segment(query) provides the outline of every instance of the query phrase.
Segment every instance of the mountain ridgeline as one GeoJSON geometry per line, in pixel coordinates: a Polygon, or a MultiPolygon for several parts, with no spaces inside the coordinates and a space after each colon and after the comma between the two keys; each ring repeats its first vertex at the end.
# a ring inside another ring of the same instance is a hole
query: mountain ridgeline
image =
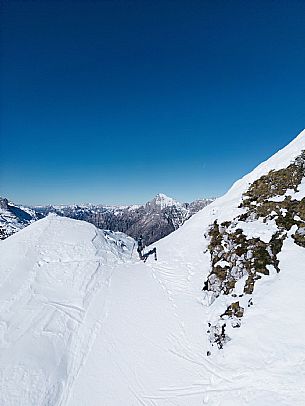
{"type": "Polygon", "coordinates": [[[0,198],[0,239],[4,239],[15,233],[28,225],[42,217],[42,216],[35,212],[35,210],[25,207],[16,205],[10,202],[5,198],[0,198]]]}
{"type": "Polygon", "coordinates": [[[166,236],[181,226],[188,219],[194,214],[213,201],[215,199],[204,199],[195,201],[191,203],[181,203],[163,194],[158,194],[154,199],[144,205],[118,206],[50,206],[39,208],[35,207],[36,212],[44,216],[51,212],[60,215],[75,219],[87,221],[102,229],[122,232],[134,238],[138,238],[142,234],[145,245],[149,245],[166,236]]]}
{"type": "MultiPolygon", "coordinates": [[[[32,207],[29,211],[33,214],[25,220],[17,217],[14,219],[16,225],[20,219],[18,226],[13,228],[7,225],[10,219],[9,214],[6,220],[0,218],[2,233],[2,238],[5,238],[19,229],[27,225],[36,219],[42,218],[51,213],[53,213],[70,218],[89,222],[102,229],[122,232],[134,238],[138,238],[142,234],[145,245],[149,245],[166,236],[181,226],[188,219],[194,214],[213,201],[215,199],[207,199],[197,200],[191,203],[181,203],[163,194],[158,194],[154,199],[143,205],[119,206],[89,205],[45,206],[32,207]]],[[[8,213],[18,210],[18,206],[10,204],[6,211],[8,213]]]]}

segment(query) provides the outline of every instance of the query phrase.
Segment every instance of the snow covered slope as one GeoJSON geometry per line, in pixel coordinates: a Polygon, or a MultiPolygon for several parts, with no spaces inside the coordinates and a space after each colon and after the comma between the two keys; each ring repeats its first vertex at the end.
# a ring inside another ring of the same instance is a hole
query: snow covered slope
{"type": "Polygon", "coordinates": [[[130,256],[130,248],[134,242],[131,238],[116,235],[116,233],[104,233],[87,223],[51,215],[46,218],[38,221],[0,243],[0,388],[0,405],[6,406],[15,405],[53,405],[62,404],[88,352],[103,319],[102,315],[107,306],[107,291],[113,268],[130,256]],[[88,312],[93,305],[97,290],[103,299],[98,302],[99,318],[88,312]]]}
{"type": "Polygon", "coordinates": [[[86,223],[54,217],[40,221],[2,242],[0,248],[2,266],[0,299],[1,379],[0,405],[99,406],[197,406],[205,404],[213,406],[304,406],[305,358],[305,331],[304,327],[305,297],[305,239],[305,176],[304,163],[305,131],[289,145],[235,184],[227,194],[196,214],[176,231],[157,243],[158,262],[150,257],[145,264],[137,260],[135,252],[131,259],[132,240],[124,240],[123,247],[113,236],[111,240],[86,223]]]}
{"type": "MultiPolygon", "coordinates": [[[[232,222],[237,217],[248,212],[246,208],[239,207],[252,183],[272,170],[276,171],[288,167],[305,149],[305,133],[303,132],[288,146],[234,185],[228,193],[195,215],[182,227],[156,244],[158,251],[158,262],[130,264],[113,274],[110,297],[121,299],[111,301],[106,319],[84,367],[80,372],[70,398],[69,406],[84,405],[96,406],[100,404],[115,405],[180,406],[184,405],[265,406],[304,405],[305,361],[305,330],[303,326],[305,307],[305,297],[303,293],[305,280],[304,266],[305,250],[292,239],[295,227],[288,231],[277,257],[279,273],[270,265],[269,274],[256,281],[255,288],[251,293],[244,293],[245,275],[235,281],[234,289],[227,294],[221,293],[215,298],[211,285],[206,292],[201,290],[212,271],[209,229],[215,223],[232,222]],[[239,300],[244,312],[242,317],[237,313],[221,317],[228,307],[239,300]],[[221,342],[221,324],[219,329],[220,347],[215,339],[218,324],[226,321],[225,339],[221,342]]],[[[269,239],[278,229],[274,216],[265,222],[260,218],[248,218],[243,225],[248,238],[269,239]]],[[[293,193],[294,198],[303,196],[304,186],[304,180],[293,193]]]]}

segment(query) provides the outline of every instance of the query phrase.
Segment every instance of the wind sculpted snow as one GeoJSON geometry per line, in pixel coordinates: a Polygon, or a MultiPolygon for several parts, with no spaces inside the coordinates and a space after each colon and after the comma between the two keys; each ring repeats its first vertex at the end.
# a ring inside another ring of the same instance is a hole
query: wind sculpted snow
{"type": "MultiPolygon", "coordinates": [[[[131,239],[125,236],[124,242],[114,234],[98,231],[93,225],[51,215],[1,242],[0,249],[1,264],[0,273],[0,344],[1,348],[0,359],[0,404],[5,406],[18,405],[54,405],[63,404],[71,386],[88,352],[98,326],[103,320],[91,320],[87,314],[97,290],[101,292],[106,292],[114,266],[123,261],[130,252],[131,239]]],[[[99,304],[101,312],[107,301],[106,293],[99,304]]]]}
{"type": "MultiPolygon", "coordinates": [[[[250,307],[245,306],[242,323],[239,328],[232,328],[227,331],[229,339],[221,350],[211,346],[209,324],[218,319],[233,301],[231,295],[220,295],[211,302],[210,291],[202,291],[203,285],[211,271],[210,239],[207,232],[212,224],[230,221],[246,212],[242,206],[243,195],[255,181],[273,170],[286,169],[305,148],[304,131],[289,145],[235,184],[227,194],[196,214],[176,231],[157,243],[158,261],[150,257],[145,265],[139,261],[135,252],[131,255],[133,241],[124,237],[97,231],[91,224],[51,216],[39,221],[2,242],[0,246],[1,259],[0,356],[1,380],[0,405],[51,406],[197,406],[205,404],[213,406],[300,406],[304,404],[305,361],[305,330],[303,326],[305,304],[304,285],[305,248],[295,243],[296,225],[289,229],[277,256],[279,273],[274,270],[257,281],[251,296],[252,303],[250,307]]],[[[268,222],[258,219],[246,223],[242,231],[247,238],[260,238],[266,245],[275,231],[275,220],[268,222]]],[[[300,182],[297,191],[288,191],[296,200],[304,197],[304,182],[300,182]]],[[[243,294],[243,279],[234,287],[243,294]]]]}

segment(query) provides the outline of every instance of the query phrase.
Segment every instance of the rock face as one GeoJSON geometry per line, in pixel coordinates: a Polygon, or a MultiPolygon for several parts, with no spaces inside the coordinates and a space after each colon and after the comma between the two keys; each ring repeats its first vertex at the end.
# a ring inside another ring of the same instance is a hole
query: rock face
{"type": "Polygon", "coordinates": [[[92,223],[99,228],[114,231],[120,231],[136,239],[143,234],[144,245],[149,245],[166,236],[181,226],[188,219],[194,214],[213,201],[215,199],[204,199],[189,203],[181,203],[163,194],[158,194],[154,199],[144,205],[120,206],[51,206],[35,208],[36,212],[44,216],[51,212],[75,219],[84,220],[92,223]]]}
{"type": "Polygon", "coordinates": [[[4,210],[8,210],[8,200],[5,198],[1,198],[0,196],[0,209],[4,210]]]}
{"type": "Polygon", "coordinates": [[[279,258],[284,242],[288,237],[292,239],[296,245],[305,248],[305,151],[301,151],[287,167],[271,171],[255,180],[242,195],[239,207],[242,213],[234,217],[229,221],[220,222],[216,219],[210,227],[205,237],[209,239],[208,249],[212,267],[202,290],[209,292],[211,304],[221,296],[227,296],[227,308],[214,322],[209,324],[208,329],[210,343],[221,349],[230,338],[226,333],[228,325],[234,328],[240,327],[245,308],[253,305],[252,295],[256,288],[257,282],[273,272],[278,274],[281,270],[279,258]]]}

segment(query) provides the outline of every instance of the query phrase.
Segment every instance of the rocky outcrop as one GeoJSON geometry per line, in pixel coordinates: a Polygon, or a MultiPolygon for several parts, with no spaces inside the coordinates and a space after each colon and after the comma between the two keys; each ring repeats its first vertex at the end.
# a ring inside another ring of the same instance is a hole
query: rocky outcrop
{"type": "Polygon", "coordinates": [[[0,209],[4,210],[8,210],[8,200],[5,198],[1,198],[0,196],[0,209]]]}
{"type": "Polygon", "coordinates": [[[242,196],[242,201],[239,207],[243,209],[243,213],[231,220],[220,223],[216,220],[210,227],[206,236],[209,240],[208,248],[211,260],[211,270],[204,284],[203,290],[208,292],[212,304],[218,297],[224,295],[230,298],[230,303],[221,315],[208,325],[208,333],[211,344],[221,348],[230,338],[226,332],[229,322],[232,328],[240,327],[242,318],[244,314],[245,306],[250,307],[253,303],[252,295],[255,289],[256,282],[268,274],[273,270],[278,273],[281,271],[278,256],[289,231],[295,243],[301,247],[305,247],[305,197],[298,199],[299,186],[305,178],[305,152],[303,151],[290,165],[283,169],[273,170],[253,182],[242,196]],[[244,230],[247,229],[246,224],[257,222],[258,227],[270,226],[274,230],[268,241],[258,237],[248,237],[244,230]]]}

